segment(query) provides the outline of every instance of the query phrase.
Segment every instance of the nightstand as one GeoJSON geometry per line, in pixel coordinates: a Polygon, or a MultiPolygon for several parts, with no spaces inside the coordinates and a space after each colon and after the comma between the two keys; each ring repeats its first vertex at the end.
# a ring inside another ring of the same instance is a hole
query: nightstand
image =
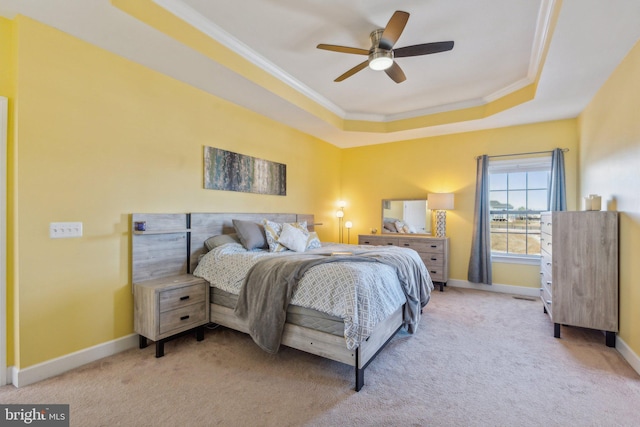
{"type": "Polygon", "coordinates": [[[164,343],[179,334],[195,329],[198,342],[204,339],[204,327],[208,322],[208,284],[204,279],[196,277],[190,274],[184,274],[134,283],[133,287],[134,297],[134,329],[140,336],[140,348],[146,348],[148,339],[156,342],[156,357],[162,357],[164,353],[164,343]]]}

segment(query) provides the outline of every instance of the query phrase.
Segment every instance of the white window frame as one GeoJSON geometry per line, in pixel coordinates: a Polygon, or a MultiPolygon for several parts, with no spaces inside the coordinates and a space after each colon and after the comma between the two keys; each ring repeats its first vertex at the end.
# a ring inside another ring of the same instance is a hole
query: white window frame
{"type": "MultiPolygon", "coordinates": [[[[515,159],[508,159],[504,160],[490,159],[488,168],[489,172],[489,179],[491,179],[491,175],[499,173],[526,172],[534,172],[546,170],[551,171],[551,155],[540,156],[515,159]]],[[[492,262],[532,265],[539,265],[540,259],[540,255],[511,254],[491,251],[491,256],[492,262]]],[[[486,196],[489,200],[489,195],[486,196]]]]}

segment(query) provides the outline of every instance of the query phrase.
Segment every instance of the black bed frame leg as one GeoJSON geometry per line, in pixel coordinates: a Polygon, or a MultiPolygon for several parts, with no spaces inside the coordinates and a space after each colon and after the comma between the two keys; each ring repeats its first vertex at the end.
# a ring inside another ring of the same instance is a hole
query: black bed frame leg
{"type": "Polygon", "coordinates": [[[358,392],[361,390],[364,385],[364,368],[359,368],[360,363],[360,355],[361,347],[357,347],[355,354],[355,391],[358,392]]]}
{"type": "Polygon", "coordinates": [[[355,391],[358,392],[361,390],[364,385],[364,369],[360,369],[356,367],[355,370],[355,377],[356,375],[355,382],[356,382],[355,387],[355,391]]]}

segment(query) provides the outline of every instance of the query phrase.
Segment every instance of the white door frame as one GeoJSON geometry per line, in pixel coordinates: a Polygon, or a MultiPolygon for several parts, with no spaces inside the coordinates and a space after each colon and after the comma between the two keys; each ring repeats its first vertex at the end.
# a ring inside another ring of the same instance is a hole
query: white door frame
{"type": "Polygon", "coordinates": [[[0,385],[7,385],[7,345],[6,341],[7,335],[7,325],[6,321],[7,311],[6,290],[7,292],[6,282],[7,254],[6,221],[7,205],[6,201],[7,193],[7,149],[8,117],[8,99],[5,97],[0,97],[0,385]]]}

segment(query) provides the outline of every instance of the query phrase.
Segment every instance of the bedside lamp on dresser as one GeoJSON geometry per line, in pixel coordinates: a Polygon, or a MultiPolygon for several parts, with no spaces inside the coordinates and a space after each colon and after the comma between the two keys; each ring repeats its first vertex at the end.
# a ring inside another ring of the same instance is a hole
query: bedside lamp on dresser
{"type": "Polygon", "coordinates": [[[452,210],[454,207],[454,193],[430,193],[427,198],[428,208],[436,212],[436,237],[444,238],[446,235],[446,210],[452,210]]]}

